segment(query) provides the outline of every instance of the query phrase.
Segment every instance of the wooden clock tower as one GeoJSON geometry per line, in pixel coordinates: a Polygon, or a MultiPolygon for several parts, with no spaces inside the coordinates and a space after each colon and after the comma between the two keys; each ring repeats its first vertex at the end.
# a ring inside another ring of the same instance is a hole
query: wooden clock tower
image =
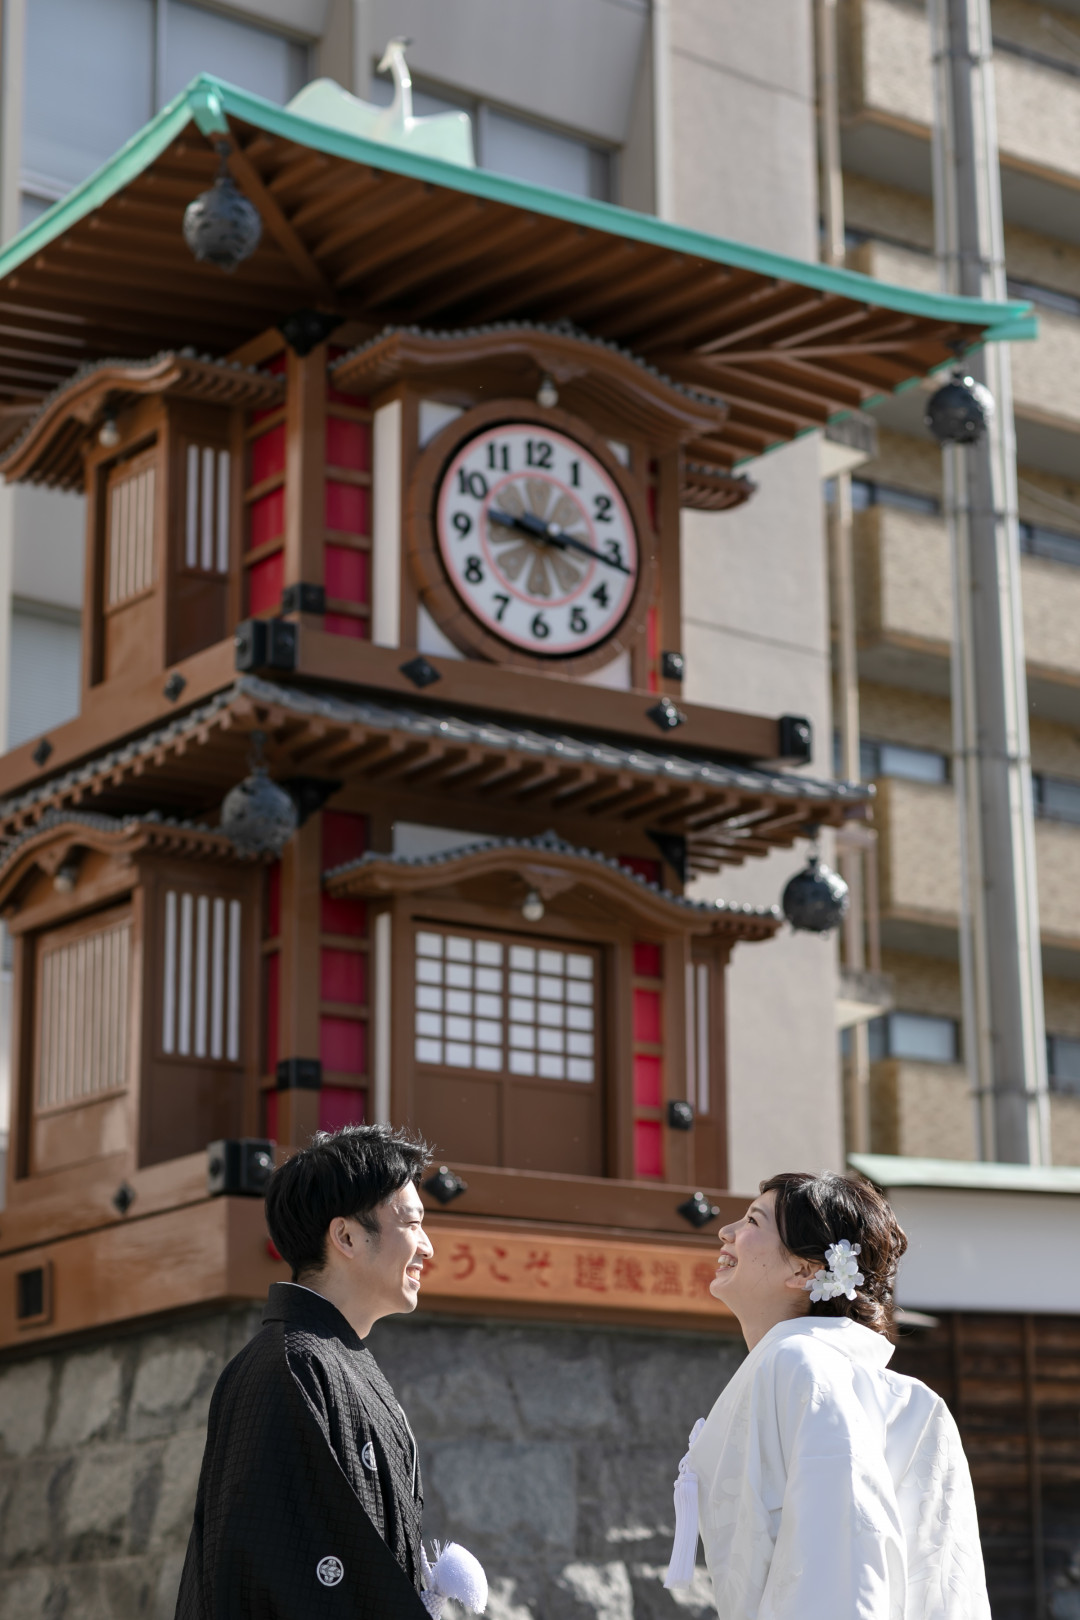
{"type": "Polygon", "coordinates": [[[703,1224],[726,1211],[725,966],[734,947],[768,949],[779,913],[692,898],[690,880],[868,811],[867,791],[784,771],[810,755],[805,723],[682,700],[680,511],[735,507],[753,494],[737,463],[936,365],[979,328],[978,306],[875,287],[872,307],[859,277],[791,263],[359,140],[205,80],[0,264],[0,295],[36,312],[40,397],[11,394],[3,475],[86,493],[83,691],[80,717],[0,761],[0,907],[15,943],[14,1103],[6,1210],[0,1222],[0,1347],[219,1300],[260,1297],[282,1268],[268,1248],[257,1191],[266,1156],[351,1120],[390,1119],[424,1131],[443,1166],[427,1185],[437,1253],[425,1304],[715,1324],[703,1224]],[[213,175],[212,139],[263,219],[263,245],[232,277],[190,259],[179,230],[183,206],[213,175]],[[244,855],[220,820],[228,790],[263,768],[293,799],[298,830],[269,854],[244,855]],[[58,374],[49,333],[82,309],[81,367],[58,374]]]}

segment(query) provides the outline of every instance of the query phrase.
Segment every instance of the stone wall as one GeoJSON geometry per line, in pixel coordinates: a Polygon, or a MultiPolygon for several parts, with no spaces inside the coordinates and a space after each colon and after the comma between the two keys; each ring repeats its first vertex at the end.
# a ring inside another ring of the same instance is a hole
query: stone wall
{"type": "MultiPolygon", "coordinates": [[[[380,1323],[371,1345],[403,1401],[420,1442],[427,1492],[426,1535],[459,1539],[483,1560],[492,1582],[491,1620],[644,1620],[663,1614],[711,1612],[706,1580],[678,1603],[661,1588],[673,1522],[670,1485],[690,1427],[707,1410],[741,1358],[741,1341],[687,1334],[420,1319],[380,1323]]],[[[0,1620],[170,1620],[191,1517],[209,1399],[219,1372],[258,1324],[258,1311],[235,1309],[81,1347],[0,1364],[0,1620]]]]}

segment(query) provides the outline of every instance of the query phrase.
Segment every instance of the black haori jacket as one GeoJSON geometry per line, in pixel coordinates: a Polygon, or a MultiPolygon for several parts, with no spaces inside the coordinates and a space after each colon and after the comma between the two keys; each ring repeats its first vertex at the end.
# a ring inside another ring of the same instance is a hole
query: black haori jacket
{"type": "Polygon", "coordinates": [[[315,1292],[293,1284],[272,1285],[260,1332],[226,1367],[214,1393],[193,1525],[180,1585],[177,1620],[429,1620],[419,1596],[422,1493],[416,1445],[402,1410],[370,1351],[335,1307],[315,1292]]]}

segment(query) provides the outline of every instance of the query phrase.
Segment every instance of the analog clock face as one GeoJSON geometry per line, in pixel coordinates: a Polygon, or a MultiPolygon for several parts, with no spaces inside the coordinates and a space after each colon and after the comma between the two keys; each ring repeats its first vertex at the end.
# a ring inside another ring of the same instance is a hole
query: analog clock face
{"type": "Polygon", "coordinates": [[[640,571],[637,539],[630,513],[615,481],[596,457],[569,436],[533,423],[508,423],[485,429],[460,447],[441,478],[436,503],[436,529],[439,552],[455,592],[484,627],[505,642],[539,656],[567,656],[586,652],[611,635],[627,614],[640,571]]]}

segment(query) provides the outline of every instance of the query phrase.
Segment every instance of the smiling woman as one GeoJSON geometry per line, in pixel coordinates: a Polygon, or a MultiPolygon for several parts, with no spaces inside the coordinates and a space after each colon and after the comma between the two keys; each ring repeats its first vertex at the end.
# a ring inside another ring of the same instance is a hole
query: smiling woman
{"type": "Polygon", "coordinates": [[[750,1353],[713,1408],[695,1428],[676,1483],[676,1539],[666,1584],[673,1589],[690,1584],[700,1532],[719,1612],[727,1620],[895,1620],[990,1620],[971,1482],[956,1426],[941,1399],[920,1382],[888,1371],[893,1286],[906,1239],[885,1199],[869,1184],[841,1176],[786,1173],[768,1179],[742,1219],[721,1229],[721,1252],[711,1292],[737,1315],[750,1353]]]}

